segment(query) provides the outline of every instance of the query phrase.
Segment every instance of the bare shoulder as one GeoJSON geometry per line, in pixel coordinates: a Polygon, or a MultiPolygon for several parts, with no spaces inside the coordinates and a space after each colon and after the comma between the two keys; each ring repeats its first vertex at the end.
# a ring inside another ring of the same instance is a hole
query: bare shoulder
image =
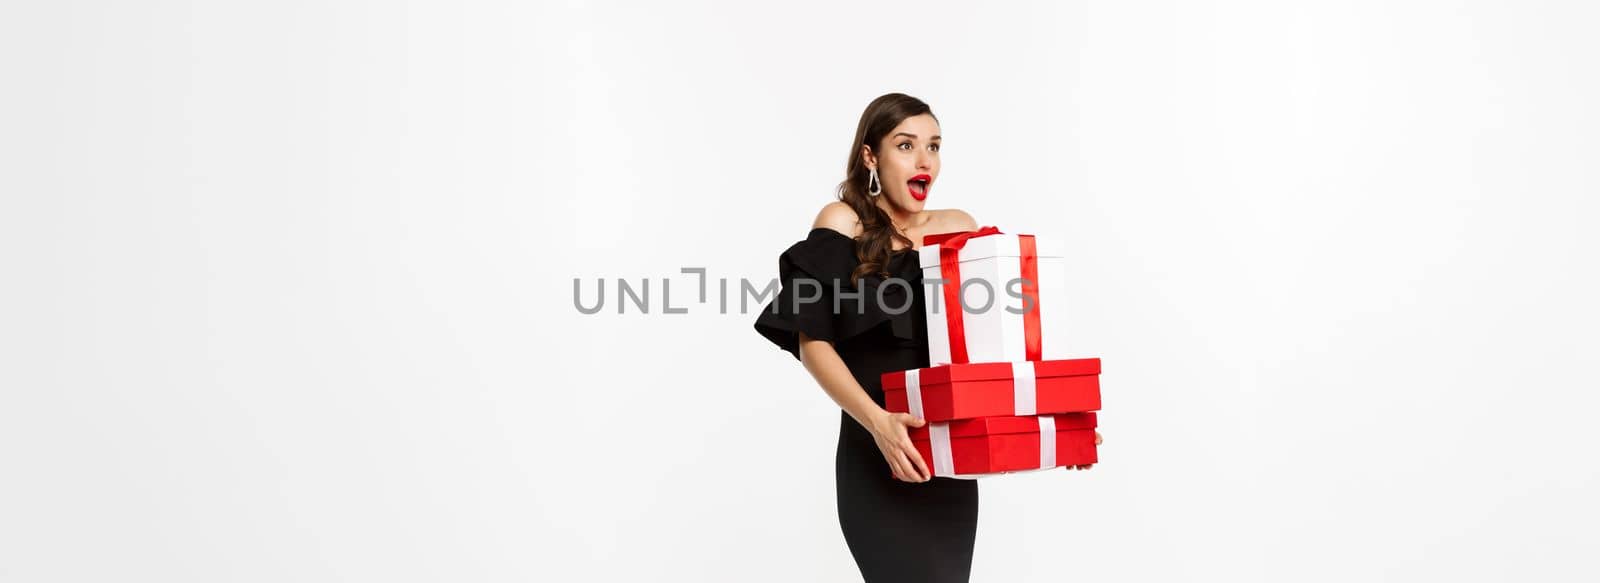
{"type": "Polygon", "coordinates": [[[818,214],[813,223],[813,228],[828,228],[852,238],[856,237],[862,231],[858,216],[849,205],[841,201],[835,201],[824,206],[818,214]]]}
{"type": "Polygon", "coordinates": [[[935,211],[934,220],[938,222],[939,228],[932,232],[946,232],[969,231],[978,229],[978,223],[969,213],[960,209],[940,209],[935,211]]]}

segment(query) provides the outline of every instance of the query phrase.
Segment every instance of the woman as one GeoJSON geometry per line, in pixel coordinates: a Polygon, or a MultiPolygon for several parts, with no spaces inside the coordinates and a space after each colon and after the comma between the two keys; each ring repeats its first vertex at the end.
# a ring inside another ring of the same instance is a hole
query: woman
{"type": "Polygon", "coordinates": [[[877,97],[862,113],[850,151],[845,180],[838,186],[839,200],[824,206],[806,239],[791,246],[779,257],[781,290],[754,323],[760,334],[796,356],[842,410],[836,456],[837,509],[844,537],[866,581],[967,581],[970,571],[978,509],[977,482],[934,477],[908,438],[908,428],[925,425],[907,413],[887,413],[879,378],[880,373],[928,366],[921,275],[916,251],[924,235],[977,229],[977,222],[961,209],[931,210],[923,206],[939,173],[940,126],[927,104],[913,97],[896,93],[877,97]]]}
{"type": "Polygon", "coordinates": [[[927,333],[923,314],[924,290],[916,251],[924,235],[977,229],[977,224],[968,213],[957,209],[929,210],[923,206],[939,173],[940,128],[928,105],[912,96],[895,93],[875,98],[863,112],[853,140],[838,200],[823,207],[806,239],[789,247],[779,258],[781,291],[759,316],[754,326],[762,335],[797,357],[842,410],[836,456],[836,493],[840,526],[866,582],[910,581],[929,582],[969,580],[978,508],[977,481],[933,477],[908,437],[908,428],[926,424],[908,414],[886,412],[880,380],[881,373],[928,366],[927,333]]]}

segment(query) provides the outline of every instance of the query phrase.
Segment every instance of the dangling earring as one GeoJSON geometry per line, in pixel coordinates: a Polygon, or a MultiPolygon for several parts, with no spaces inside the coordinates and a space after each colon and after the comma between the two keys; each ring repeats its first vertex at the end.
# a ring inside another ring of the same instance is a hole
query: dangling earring
{"type": "Polygon", "coordinates": [[[869,182],[867,194],[871,197],[877,197],[881,192],[881,184],[878,178],[875,168],[869,169],[870,173],[869,178],[869,182]]]}

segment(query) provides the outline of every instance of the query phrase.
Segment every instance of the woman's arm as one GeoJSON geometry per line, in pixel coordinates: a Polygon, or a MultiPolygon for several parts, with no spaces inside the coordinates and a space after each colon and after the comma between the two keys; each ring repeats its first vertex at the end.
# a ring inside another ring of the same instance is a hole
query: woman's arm
{"type": "Polygon", "coordinates": [[[907,427],[922,427],[926,422],[907,413],[891,413],[876,404],[856,380],[829,341],[809,338],[802,332],[799,336],[799,349],[802,363],[828,395],[848,414],[871,433],[897,479],[910,482],[923,482],[931,478],[925,463],[910,440],[907,427]]]}
{"type": "MultiPolygon", "coordinates": [[[[798,345],[802,363],[828,395],[848,414],[871,433],[897,479],[910,482],[924,482],[932,477],[923,460],[910,440],[906,427],[921,427],[926,423],[907,413],[890,413],[878,405],[858,383],[830,342],[811,338],[800,331],[798,345]]],[[[853,238],[859,233],[859,219],[849,205],[842,202],[833,202],[824,206],[813,222],[813,228],[828,228],[853,238]]]]}

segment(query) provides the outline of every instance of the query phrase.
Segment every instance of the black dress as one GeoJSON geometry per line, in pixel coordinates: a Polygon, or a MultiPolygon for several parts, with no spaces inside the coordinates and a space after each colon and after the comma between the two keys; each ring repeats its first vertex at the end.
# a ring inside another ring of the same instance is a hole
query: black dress
{"type": "MultiPolygon", "coordinates": [[[[896,251],[888,267],[891,279],[867,276],[859,289],[851,282],[851,273],[857,265],[854,239],[830,229],[814,228],[805,239],[789,247],[779,258],[780,293],[757,317],[755,329],[798,359],[798,331],[810,337],[830,341],[855,378],[880,407],[884,405],[880,373],[928,366],[926,326],[923,315],[924,290],[915,250],[896,251]]],[[[977,481],[935,477],[923,484],[897,481],[869,431],[841,409],[835,473],[839,522],[851,552],[867,583],[903,581],[929,582],[968,581],[978,515],[977,481]]]]}

